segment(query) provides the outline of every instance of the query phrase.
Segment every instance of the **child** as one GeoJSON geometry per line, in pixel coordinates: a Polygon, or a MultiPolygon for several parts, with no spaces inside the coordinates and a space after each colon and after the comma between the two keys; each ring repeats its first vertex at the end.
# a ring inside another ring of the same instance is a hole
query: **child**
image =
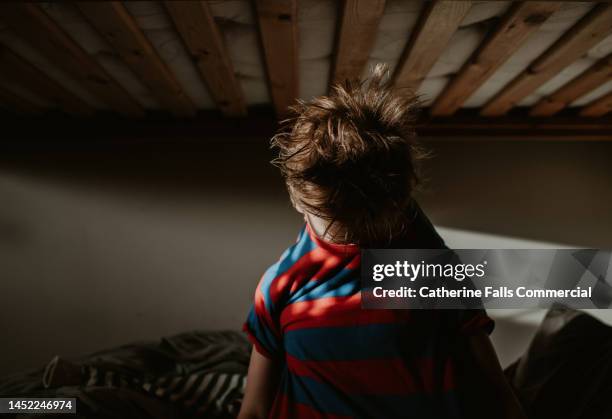
{"type": "Polygon", "coordinates": [[[298,104],[289,130],[274,137],[272,143],[280,153],[274,162],[283,173],[294,208],[304,215],[305,223],[296,241],[263,276],[256,290],[255,300],[244,327],[254,346],[252,354],[245,397],[239,418],[397,418],[522,417],[518,404],[504,378],[487,335],[494,325],[483,311],[429,310],[365,310],[361,308],[359,269],[361,247],[444,248],[443,241],[412,198],[417,179],[417,162],[421,154],[414,140],[414,112],[417,104],[414,96],[401,96],[390,87],[384,66],[378,66],[369,80],[335,87],[329,96],[298,104]],[[484,409],[484,403],[471,401],[470,394],[495,401],[495,406],[484,409]],[[470,388],[459,377],[471,378],[470,388]]]}

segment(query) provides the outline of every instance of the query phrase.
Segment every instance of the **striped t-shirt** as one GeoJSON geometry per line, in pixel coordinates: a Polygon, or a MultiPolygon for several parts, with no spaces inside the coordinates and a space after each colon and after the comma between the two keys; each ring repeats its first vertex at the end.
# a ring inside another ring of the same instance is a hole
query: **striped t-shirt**
{"type": "MultiPolygon", "coordinates": [[[[244,327],[256,349],[263,355],[276,360],[281,366],[281,379],[269,418],[462,418],[457,398],[451,346],[457,336],[483,328],[490,333],[493,324],[483,311],[431,310],[366,310],[361,308],[360,280],[359,276],[360,250],[358,246],[332,244],[319,239],[306,224],[300,233],[297,242],[283,253],[279,261],[268,269],[259,282],[254,302],[244,327]]],[[[445,245],[424,215],[418,210],[413,223],[412,236],[403,242],[401,248],[439,248],[445,245]]]]}

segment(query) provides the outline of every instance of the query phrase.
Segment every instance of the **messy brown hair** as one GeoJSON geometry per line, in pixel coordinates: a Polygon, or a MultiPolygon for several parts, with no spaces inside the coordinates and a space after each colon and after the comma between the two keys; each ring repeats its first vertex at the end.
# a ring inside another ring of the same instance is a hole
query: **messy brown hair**
{"type": "Polygon", "coordinates": [[[411,196],[418,180],[417,161],[422,154],[415,141],[414,125],[418,99],[410,92],[399,92],[392,87],[386,66],[377,65],[366,80],[347,81],[332,88],[331,94],[300,102],[291,109],[295,116],[285,122],[284,129],[272,138],[272,146],[278,150],[278,157],[272,161],[282,172],[294,205],[308,213],[328,221],[326,235],[337,243],[352,243],[370,247],[388,244],[406,229],[411,196]]]}

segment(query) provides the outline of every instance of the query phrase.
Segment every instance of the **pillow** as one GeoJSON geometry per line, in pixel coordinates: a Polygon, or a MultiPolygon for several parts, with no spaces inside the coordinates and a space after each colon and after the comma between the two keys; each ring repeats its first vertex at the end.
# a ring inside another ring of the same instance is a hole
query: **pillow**
{"type": "Polygon", "coordinates": [[[506,371],[508,377],[530,418],[599,419],[612,419],[612,332],[612,328],[586,313],[557,305],[550,309],[539,328],[526,353],[506,371]]]}

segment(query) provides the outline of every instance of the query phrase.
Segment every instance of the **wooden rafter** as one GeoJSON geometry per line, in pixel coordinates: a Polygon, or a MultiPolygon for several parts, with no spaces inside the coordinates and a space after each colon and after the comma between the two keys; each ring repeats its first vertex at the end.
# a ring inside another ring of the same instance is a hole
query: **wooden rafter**
{"type": "Polygon", "coordinates": [[[256,0],[255,3],[261,43],[263,48],[269,88],[272,101],[278,117],[285,117],[288,113],[288,107],[294,103],[299,94],[298,52],[297,37],[297,0],[256,0]]]}
{"type": "Polygon", "coordinates": [[[490,141],[508,140],[517,141],[531,141],[535,140],[556,141],[612,141],[612,119],[607,117],[594,120],[580,117],[558,116],[543,118],[527,118],[523,116],[503,116],[496,118],[488,118],[469,115],[458,115],[430,119],[417,124],[416,130],[419,137],[455,140],[460,139],[490,141]]]}
{"type": "Polygon", "coordinates": [[[196,64],[204,81],[207,85],[218,106],[223,113],[229,116],[243,116],[247,112],[242,89],[234,73],[234,69],[221,34],[206,2],[193,1],[165,1],[166,7],[177,29],[196,64]]]}
{"type": "Polygon", "coordinates": [[[497,69],[512,56],[515,51],[519,49],[528,38],[532,34],[560,7],[561,2],[549,2],[530,1],[514,3],[501,21],[487,37],[436,99],[431,109],[431,113],[436,116],[451,115],[456,112],[469,97],[494,74],[497,69]]]}
{"type": "Polygon", "coordinates": [[[123,60],[142,81],[148,86],[164,107],[178,116],[193,116],[197,110],[171,71],[122,3],[117,1],[108,1],[96,2],[74,2],[88,20],[109,43],[123,60]]]}
{"type": "Polygon", "coordinates": [[[343,0],[339,22],[339,28],[335,46],[334,63],[330,85],[341,83],[346,80],[355,79],[360,77],[369,58],[370,53],[375,41],[380,20],[384,11],[385,0],[343,0]]]}
{"type": "Polygon", "coordinates": [[[397,86],[417,90],[423,80],[434,65],[471,7],[471,1],[433,1],[426,4],[417,24],[414,28],[394,75],[394,81],[397,86]]]}
{"type": "Polygon", "coordinates": [[[611,92],[592,102],[581,109],[580,114],[581,116],[590,117],[599,117],[604,115],[612,111],[612,92],[611,92]]]}
{"type": "Polygon", "coordinates": [[[580,97],[612,79],[612,53],[597,62],[588,69],[546,97],[540,100],[537,104],[533,106],[530,112],[530,116],[550,116],[556,113],[570,105],[574,101],[580,97]]]}
{"type": "MultiPolygon", "coordinates": [[[[126,144],[127,139],[130,144],[138,143],[145,144],[182,141],[203,144],[202,138],[223,141],[229,138],[268,138],[279,128],[271,109],[264,113],[253,111],[238,124],[219,118],[217,111],[202,111],[198,117],[177,124],[164,118],[160,119],[130,120],[123,118],[114,118],[103,114],[94,118],[46,118],[34,117],[29,123],[9,117],[0,121],[4,129],[14,133],[13,140],[45,140],[38,142],[40,146],[57,148],[58,144],[68,141],[79,147],[88,147],[108,143],[126,144]],[[89,139],[84,143],[83,138],[89,139]]],[[[425,114],[415,124],[416,135],[425,140],[460,140],[497,141],[502,140],[525,141],[612,141],[612,115],[594,119],[574,116],[557,116],[542,118],[527,118],[515,115],[496,118],[486,118],[461,111],[450,117],[432,118],[425,114]]],[[[27,146],[27,141],[13,141],[14,146],[27,146]]]]}
{"type": "Polygon", "coordinates": [[[548,49],[537,58],[523,71],[490,100],[481,110],[481,114],[485,116],[499,116],[504,114],[526,97],[583,55],[594,46],[612,33],[612,4],[599,3],[548,49]]]}
{"type": "Polygon", "coordinates": [[[15,111],[21,114],[38,114],[42,111],[41,107],[33,103],[25,98],[10,91],[0,86],[0,104],[5,106],[8,110],[15,111]]]}
{"type": "Polygon", "coordinates": [[[0,76],[8,82],[18,85],[27,90],[32,91],[44,98],[65,112],[76,115],[86,115],[91,114],[95,111],[91,106],[82,100],[10,49],[6,46],[0,45],[0,76]]]}
{"type": "Polygon", "coordinates": [[[143,116],[144,112],[141,106],[99,65],[97,61],[86,52],[35,3],[25,2],[1,2],[0,9],[3,20],[13,31],[26,40],[48,59],[77,81],[81,85],[116,111],[129,116],[143,116]]]}

